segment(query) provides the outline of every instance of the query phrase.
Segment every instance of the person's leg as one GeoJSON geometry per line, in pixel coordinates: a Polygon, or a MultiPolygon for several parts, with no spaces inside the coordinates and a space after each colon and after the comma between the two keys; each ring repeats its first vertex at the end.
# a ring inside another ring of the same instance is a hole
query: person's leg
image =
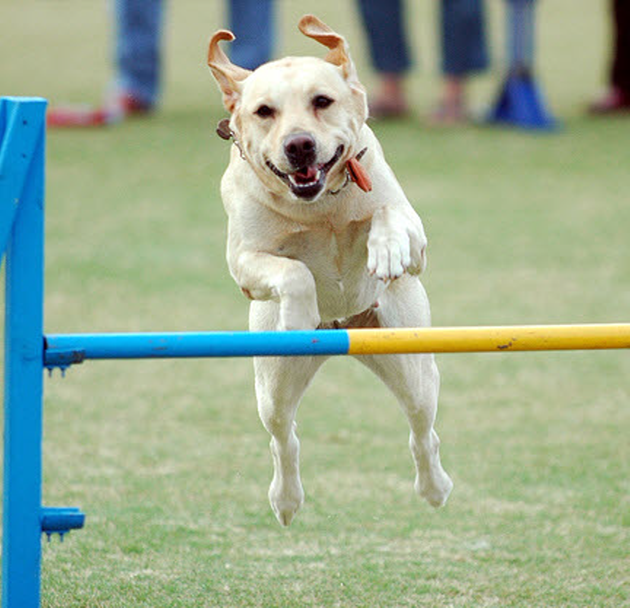
{"type": "Polygon", "coordinates": [[[163,9],[163,0],[113,0],[112,5],[114,16],[114,82],[104,103],[99,107],[66,105],[50,108],[47,114],[47,124],[51,127],[98,127],[116,123],[130,116],[146,115],[152,111],[159,99],[161,80],[161,52],[163,9]]]}
{"type": "Polygon", "coordinates": [[[613,5],[614,33],[614,47],[611,74],[611,84],[615,88],[630,102],[630,3],[626,0],[614,0],[613,5]]]}
{"type": "Polygon", "coordinates": [[[274,26],[274,6],[273,0],[228,0],[228,15],[229,27],[236,37],[230,48],[231,59],[235,64],[247,69],[253,70],[262,64],[271,60],[273,54],[274,26]]]}
{"type": "Polygon", "coordinates": [[[117,89],[124,95],[128,95],[140,104],[150,108],[157,104],[160,92],[162,64],[162,34],[163,0],[115,0],[116,38],[115,52],[116,80],[117,89]]]}
{"type": "Polygon", "coordinates": [[[358,5],[368,38],[368,45],[373,65],[378,72],[402,74],[408,70],[411,64],[409,46],[404,21],[404,5],[402,0],[359,0],[358,5]]]}
{"type": "Polygon", "coordinates": [[[408,111],[404,91],[404,77],[411,65],[410,49],[405,26],[404,4],[402,0],[358,0],[359,11],[366,31],[369,51],[373,65],[380,77],[379,87],[375,97],[370,105],[372,116],[400,115],[408,111]]]}
{"type": "Polygon", "coordinates": [[[534,49],[535,11],[534,0],[508,0],[506,8],[507,56],[510,73],[532,73],[534,61],[534,49]]]}
{"type": "Polygon", "coordinates": [[[448,76],[464,76],[486,69],[489,63],[486,40],[484,4],[482,0],[442,0],[441,7],[442,72],[448,76]]]}
{"type": "Polygon", "coordinates": [[[487,68],[489,64],[485,31],[485,17],[483,0],[442,0],[440,7],[440,20],[443,84],[440,102],[432,118],[434,123],[457,123],[466,119],[465,98],[466,79],[470,74],[487,68]]]}
{"type": "Polygon", "coordinates": [[[611,0],[612,34],[613,40],[609,82],[605,92],[588,106],[589,113],[596,115],[607,115],[620,112],[625,113],[630,113],[630,3],[626,0],[611,0]]]}

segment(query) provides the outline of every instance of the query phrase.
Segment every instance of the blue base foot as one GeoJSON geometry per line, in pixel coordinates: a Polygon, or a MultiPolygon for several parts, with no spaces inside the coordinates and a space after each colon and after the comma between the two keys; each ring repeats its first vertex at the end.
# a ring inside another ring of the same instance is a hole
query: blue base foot
{"type": "Polygon", "coordinates": [[[525,129],[540,130],[554,130],[559,126],[557,121],[546,108],[542,94],[532,75],[527,71],[517,71],[509,74],[493,108],[487,116],[487,122],[504,124],[525,129]]]}

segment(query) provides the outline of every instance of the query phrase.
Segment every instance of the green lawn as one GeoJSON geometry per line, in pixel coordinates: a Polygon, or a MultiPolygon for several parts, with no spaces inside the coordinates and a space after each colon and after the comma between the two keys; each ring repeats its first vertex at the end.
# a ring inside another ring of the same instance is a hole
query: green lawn
{"type": "MultiPolygon", "coordinates": [[[[80,506],[88,515],[85,529],[43,546],[43,605],[52,608],[136,608],[276,606],[630,607],[630,357],[626,351],[609,352],[439,356],[443,388],[438,421],[443,461],[456,486],[446,508],[435,512],[413,494],[413,467],[407,447],[407,425],[389,393],[357,362],[340,358],[328,362],[303,400],[299,418],[306,504],[288,531],[278,525],[266,501],[271,465],[267,435],[257,417],[250,360],[84,364],[45,381],[45,504],[80,506]]],[[[582,108],[602,83],[607,48],[604,4],[583,0],[540,2],[539,77],[564,130],[546,135],[474,127],[444,131],[427,129],[423,120],[438,92],[433,3],[411,3],[415,47],[422,61],[409,82],[417,116],[406,122],[373,125],[400,180],[424,220],[431,248],[425,280],[436,325],[630,321],[630,120],[604,121],[585,118],[582,108]]],[[[224,258],[226,224],[218,191],[229,148],[212,131],[224,113],[204,63],[205,43],[220,21],[222,1],[180,0],[169,5],[167,77],[162,111],[152,119],[95,132],[50,132],[48,142],[46,328],[48,332],[245,329],[248,305],[229,276],[224,258]]],[[[58,101],[97,101],[109,78],[107,4],[72,0],[53,2],[0,0],[0,94],[37,94],[58,101]]],[[[373,84],[352,2],[283,2],[281,53],[320,52],[294,30],[298,14],[311,10],[348,35],[366,83],[373,84]]],[[[473,84],[474,104],[488,104],[501,79],[502,6],[491,2],[494,70],[473,84]]]]}

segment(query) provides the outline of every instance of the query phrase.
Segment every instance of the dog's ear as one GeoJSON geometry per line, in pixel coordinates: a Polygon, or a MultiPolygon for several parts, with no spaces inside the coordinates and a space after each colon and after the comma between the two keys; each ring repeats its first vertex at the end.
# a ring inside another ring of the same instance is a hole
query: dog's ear
{"type": "Polygon", "coordinates": [[[352,60],[349,53],[349,48],[345,39],[340,35],[335,32],[318,18],[310,14],[302,17],[299,22],[298,26],[300,30],[304,35],[313,39],[330,49],[325,60],[341,68],[346,79],[353,82],[358,83],[358,76],[352,60]]]}
{"type": "Polygon", "coordinates": [[[209,43],[208,54],[208,65],[223,94],[223,101],[224,105],[229,112],[233,112],[240,96],[241,90],[241,84],[251,73],[251,72],[232,63],[219,46],[219,42],[223,40],[231,41],[235,39],[234,34],[227,30],[219,30],[212,37],[209,43]]]}
{"type": "Polygon", "coordinates": [[[365,89],[359,80],[355,65],[351,58],[347,41],[319,19],[313,15],[304,15],[297,26],[303,34],[315,40],[330,49],[325,60],[339,67],[342,72],[352,91],[358,116],[362,116],[364,122],[368,116],[367,96],[365,89]]]}

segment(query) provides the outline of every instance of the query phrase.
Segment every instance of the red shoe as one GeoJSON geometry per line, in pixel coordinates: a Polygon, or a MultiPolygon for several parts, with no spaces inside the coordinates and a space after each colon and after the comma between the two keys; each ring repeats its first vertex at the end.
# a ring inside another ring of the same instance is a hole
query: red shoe
{"type": "Polygon", "coordinates": [[[147,115],[153,110],[150,105],[140,101],[129,94],[119,94],[113,100],[97,108],[82,105],[76,106],[62,106],[50,109],[47,114],[47,123],[49,127],[72,128],[107,126],[121,121],[129,117],[147,115]]]}
{"type": "Polygon", "coordinates": [[[588,110],[590,114],[600,116],[630,113],[630,93],[626,93],[618,89],[611,89],[600,98],[590,104],[588,110]]]}

